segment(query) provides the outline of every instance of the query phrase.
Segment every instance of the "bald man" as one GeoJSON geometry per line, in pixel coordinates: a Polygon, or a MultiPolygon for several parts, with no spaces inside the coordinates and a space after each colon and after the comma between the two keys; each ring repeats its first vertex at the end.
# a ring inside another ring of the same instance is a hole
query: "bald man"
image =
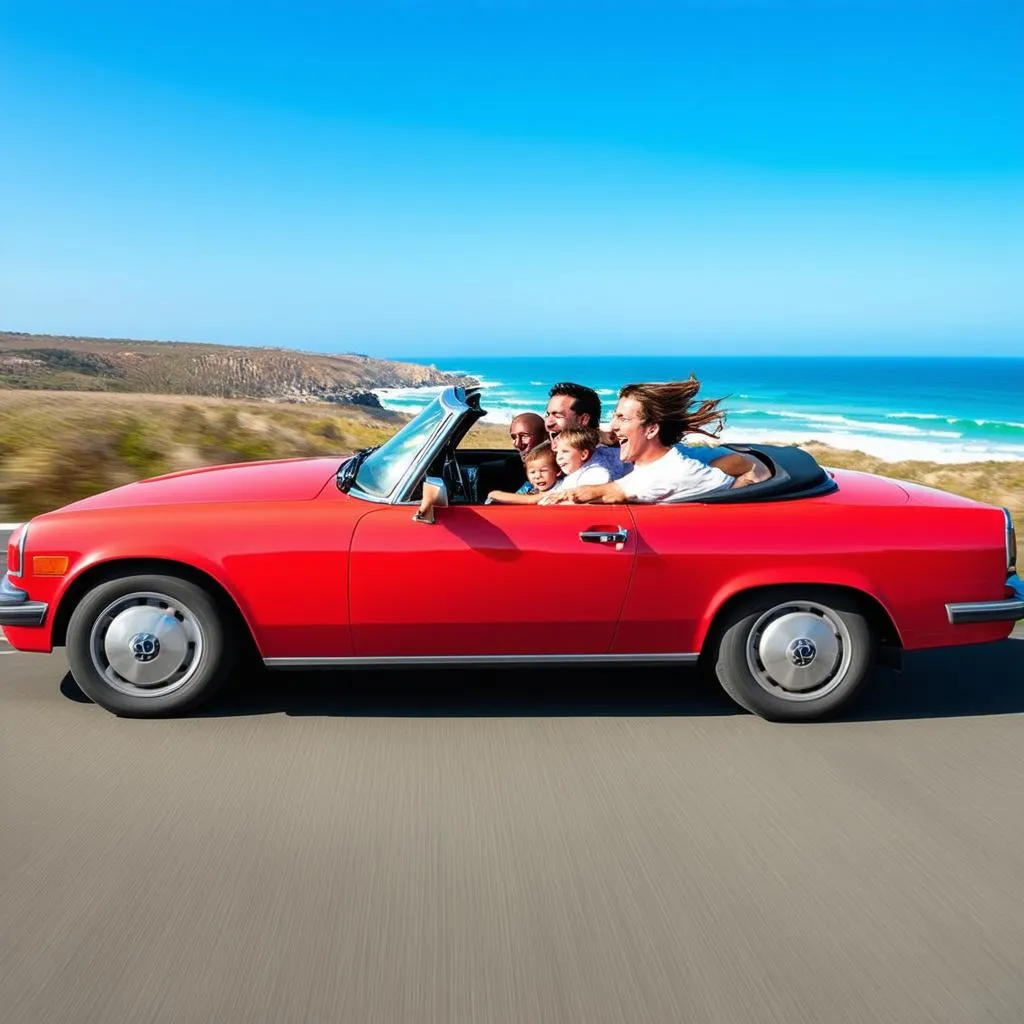
{"type": "Polygon", "coordinates": [[[510,439],[514,447],[522,454],[528,451],[542,441],[547,440],[547,433],[544,419],[536,413],[527,412],[517,415],[510,425],[510,439]]]}

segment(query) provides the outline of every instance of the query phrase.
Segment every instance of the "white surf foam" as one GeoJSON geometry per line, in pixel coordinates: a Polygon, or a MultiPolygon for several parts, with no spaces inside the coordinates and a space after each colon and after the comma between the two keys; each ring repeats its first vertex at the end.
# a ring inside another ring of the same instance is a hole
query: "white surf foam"
{"type": "Polygon", "coordinates": [[[821,431],[763,428],[759,429],[727,428],[722,432],[722,441],[734,443],[761,443],[805,444],[813,440],[841,450],[858,451],[890,462],[909,461],[926,461],[951,464],[988,461],[1024,461],[1024,448],[1013,446],[997,447],[979,443],[933,440],[914,437],[896,438],[842,431],[821,431]]]}
{"type": "Polygon", "coordinates": [[[410,387],[376,388],[372,390],[386,408],[388,408],[388,402],[395,403],[395,408],[400,408],[400,403],[405,405],[416,404],[420,407],[425,407],[431,399],[445,390],[445,386],[410,387]],[[402,402],[409,399],[416,400],[413,402],[402,402]]]}

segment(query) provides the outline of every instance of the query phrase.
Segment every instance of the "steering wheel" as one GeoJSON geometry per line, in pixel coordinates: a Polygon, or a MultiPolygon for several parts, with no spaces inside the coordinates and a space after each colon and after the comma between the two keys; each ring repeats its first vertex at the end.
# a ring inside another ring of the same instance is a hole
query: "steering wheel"
{"type": "Polygon", "coordinates": [[[450,451],[445,454],[442,470],[442,479],[449,491],[450,500],[460,499],[466,502],[470,501],[470,495],[460,466],[454,451],[450,451]]]}

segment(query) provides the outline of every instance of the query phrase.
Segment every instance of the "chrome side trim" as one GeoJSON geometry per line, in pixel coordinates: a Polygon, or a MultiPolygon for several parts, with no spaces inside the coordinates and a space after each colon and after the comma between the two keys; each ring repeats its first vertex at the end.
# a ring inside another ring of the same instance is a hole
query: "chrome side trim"
{"type": "Polygon", "coordinates": [[[296,669],[423,666],[511,666],[523,664],[548,664],[565,665],[681,663],[690,664],[697,662],[699,653],[681,653],[635,654],[589,654],[555,655],[549,654],[509,655],[423,656],[400,656],[396,657],[378,656],[263,658],[264,665],[271,669],[296,669]]]}
{"type": "Polygon", "coordinates": [[[946,603],[947,619],[952,625],[1001,621],[1015,621],[1024,617],[1024,600],[1010,599],[998,601],[955,603],[946,603]]]}
{"type": "Polygon", "coordinates": [[[23,526],[18,545],[19,558],[18,562],[20,571],[14,572],[8,570],[7,574],[11,579],[15,578],[19,579],[23,577],[25,568],[25,549],[30,523],[26,522],[23,526]]]}
{"type": "Polygon", "coordinates": [[[1008,508],[1003,507],[1002,511],[1004,515],[1005,523],[1005,532],[1004,536],[1006,556],[1007,572],[1013,575],[1016,571],[1016,535],[1013,521],[1011,513],[1008,508]]]}

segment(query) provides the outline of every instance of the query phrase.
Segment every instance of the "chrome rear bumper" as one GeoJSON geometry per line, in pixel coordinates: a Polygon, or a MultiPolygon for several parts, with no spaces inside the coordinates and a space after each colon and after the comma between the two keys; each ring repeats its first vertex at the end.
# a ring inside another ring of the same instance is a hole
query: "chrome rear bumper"
{"type": "Polygon", "coordinates": [[[1007,580],[1007,585],[1015,596],[1005,600],[980,602],[946,603],[947,619],[952,625],[1002,621],[1015,621],[1024,617],[1024,582],[1015,574],[1007,580]]]}

